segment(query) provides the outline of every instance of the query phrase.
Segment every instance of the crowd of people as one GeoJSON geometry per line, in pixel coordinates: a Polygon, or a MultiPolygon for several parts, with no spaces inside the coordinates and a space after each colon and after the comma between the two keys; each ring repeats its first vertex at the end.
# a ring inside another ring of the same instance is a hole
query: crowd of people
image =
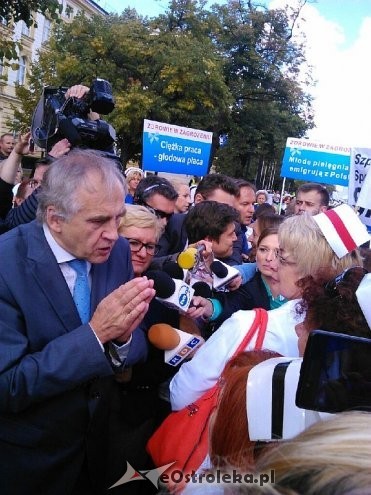
{"type": "MultiPolygon", "coordinates": [[[[130,166],[122,173],[113,160],[96,150],[73,148],[66,138],[58,141],[27,178],[17,178],[23,155],[28,154],[29,133],[14,140],[10,133],[0,139],[0,376],[0,487],[3,495],[82,495],[105,494],[131,466],[142,472],[155,468],[146,450],[146,442],[168,414],[194,402],[218,380],[223,380],[218,406],[210,425],[209,453],[197,473],[219,469],[255,473],[275,472],[274,484],[239,486],[237,493],[345,494],[369,487],[371,467],[368,454],[369,413],[343,413],[312,426],[293,439],[261,445],[250,440],[246,408],[247,381],[251,368],[279,356],[301,360],[308,336],[315,328],[369,339],[371,319],[357,299],[357,290],[362,284],[369,291],[369,235],[352,208],[346,205],[330,209],[328,189],[314,182],[301,185],[294,196],[285,193],[278,209],[276,198],[245,180],[211,172],[192,184],[180,179],[171,181],[161,175],[146,175],[138,166],[130,166]],[[147,331],[159,323],[205,339],[204,345],[175,367],[164,362],[164,351],[149,340],[147,331]],[[177,263],[181,253],[194,248],[201,280],[186,310],[170,304],[174,280],[195,281],[196,267],[184,268],[177,263]],[[255,307],[267,310],[267,326],[261,350],[256,351],[254,337],[243,353],[230,360],[255,319],[255,307]],[[216,275],[215,262],[233,276],[216,275]],[[215,285],[215,276],[229,279],[225,284],[215,285]],[[163,284],[171,293],[158,297],[163,284]]],[[[129,482],[110,489],[113,494],[157,493],[157,489],[151,482],[129,482]]],[[[186,486],[185,492],[223,493],[225,486],[186,486]]],[[[271,412],[262,411],[260,421],[269,421],[271,412]]],[[[72,88],[68,94],[81,95],[81,87],[72,88]]]]}

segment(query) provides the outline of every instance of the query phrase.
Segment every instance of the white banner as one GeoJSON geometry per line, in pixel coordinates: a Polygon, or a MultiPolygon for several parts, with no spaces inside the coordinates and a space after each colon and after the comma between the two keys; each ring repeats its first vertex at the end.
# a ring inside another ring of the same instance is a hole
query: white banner
{"type": "Polygon", "coordinates": [[[348,204],[352,206],[357,206],[360,219],[363,223],[369,227],[371,227],[371,174],[368,174],[371,163],[371,148],[352,148],[351,151],[350,170],[349,179],[348,200],[348,204]]]}

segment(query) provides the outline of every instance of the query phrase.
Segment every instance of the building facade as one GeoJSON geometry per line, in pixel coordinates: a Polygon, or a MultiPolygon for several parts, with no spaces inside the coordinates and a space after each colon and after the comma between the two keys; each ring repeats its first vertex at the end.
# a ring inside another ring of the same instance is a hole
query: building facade
{"type": "MultiPolygon", "coordinates": [[[[36,16],[36,21],[37,27],[32,26],[29,29],[23,21],[13,24],[8,25],[0,19],[0,41],[6,39],[11,39],[21,42],[21,48],[19,51],[18,64],[18,68],[14,69],[4,66],[0,60],[0,135],[10,131],[7,121],[14,119],[12,105],[17,107],[21,103],[17,100],[15,90],[16,84],[27,86],[27,73],[31,63],[37,59],[37,52],[48,39],[50,34],[51,26],[51,20],[38,13],[36,16]]],[[[107,11],[100,7],[96,2],[89,0],[59,0],[62,7],[61,19],[65,22],[71,22],[78,12],[84,12],[86,16],[101,15],[107,15],[107,11]]]]}

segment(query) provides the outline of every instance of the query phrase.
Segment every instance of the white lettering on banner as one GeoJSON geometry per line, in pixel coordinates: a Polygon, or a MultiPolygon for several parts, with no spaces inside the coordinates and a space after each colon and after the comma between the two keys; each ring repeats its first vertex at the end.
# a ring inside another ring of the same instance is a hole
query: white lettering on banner
{"type": "Polygon", "coordinates": [[[166,149],[170,151],[177,151],[182,152],[183,150],[183,146],[175,142],[169,143],[171,142],[165,141],[161,141],[160,145],[162,149],[166,149]]]}
{"type": "Polygon", "coordinates": [[[289,162],[292,163],[303,165],[307,165],[307,167],[313,166],[314,167],[326,168],[333,171],[342,171],[349,172],[349,166],[346,164],[333,163],[326,161],[312,161],[306,158],[303,159],[301,158],[291,156],[290,158],[289,156],[289,162]]]}
{"type": "Polygon", "coordinates": [[[344,180],[348,180],[349,176],[348,174],[342,173],[336,173],[335,171],[317,170],[309,169],[306,167],[300,166],[302,167],[296,167],[290,166],[288,171],[298,174],[300,173],[304,175],[309,175],[313,177],[332,178],[344,180]]]}
{"type": "Polygon", "coordinates": [[[162,153],[158,155],[158,161],[161,162],[166,162],[166,161],[170,162],[174,162],[184,164],[186,163],[186,161],[185,157],[182,157],[172,154],[169,155],[165,153],[162,153]]]}

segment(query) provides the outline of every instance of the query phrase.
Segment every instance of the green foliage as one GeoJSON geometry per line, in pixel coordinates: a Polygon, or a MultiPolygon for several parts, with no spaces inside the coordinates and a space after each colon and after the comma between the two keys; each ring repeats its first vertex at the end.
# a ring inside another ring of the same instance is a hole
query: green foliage
{"type": "MultiPolygon", "coordinates": [[[[218,144],[219,134],[228,134],[227,146],[219,149],[215,146],[214,166],[219,171],[252,179],[262,177],[261,169],[269,163],[276,175],[287,136],[301,137],[313,124],[311,112],[311,100],[298,80],[303,78],[303,47],[292,42],[291,29],[300,11],[270,10],[255,6],[250,2],[230,0],[226,5],[215,5],[209,10],[205,9],[205,0],[172,0],[165,14],[151,19],[139,17],[133,9],[126,9],[121,15],[99,16],[89,19],[80,14],[71,24],[59,24],[30,76],[31,85],[29,95],[18,93],[24,102],[36,103],[44,84],[68,86],[79,84],[89,85],[97,75],[112,82],[117,107],[106,119],[115,127],[118,138],[117,143],[124,162],[131,158],[140,158],[143,118],[212,131],[218,144]]],[[[28,106],[24,105],[24,115],[16,117],[25,120],[30,113],[28,106]]],[[[305,77],[311,83],[309,70],[305,77]]]]}
{"type": "MultiPolygon", "coordinates": [[[[29,27],[33,26],[37,26],[36,19],[36,14],[40,13],[57,22],[60,20],[60,15],[62,11],[63,5],[59,4],[58,0],[7,0],[0,3],[0,18],[4,20],[6,25],[10,26],[14,23],[22,21],[29,27]]],[[[17,59],[17,50],[21,44],[10,40],[2,41],[0,45],[0,59],[11,60],[17,59]]]]}

